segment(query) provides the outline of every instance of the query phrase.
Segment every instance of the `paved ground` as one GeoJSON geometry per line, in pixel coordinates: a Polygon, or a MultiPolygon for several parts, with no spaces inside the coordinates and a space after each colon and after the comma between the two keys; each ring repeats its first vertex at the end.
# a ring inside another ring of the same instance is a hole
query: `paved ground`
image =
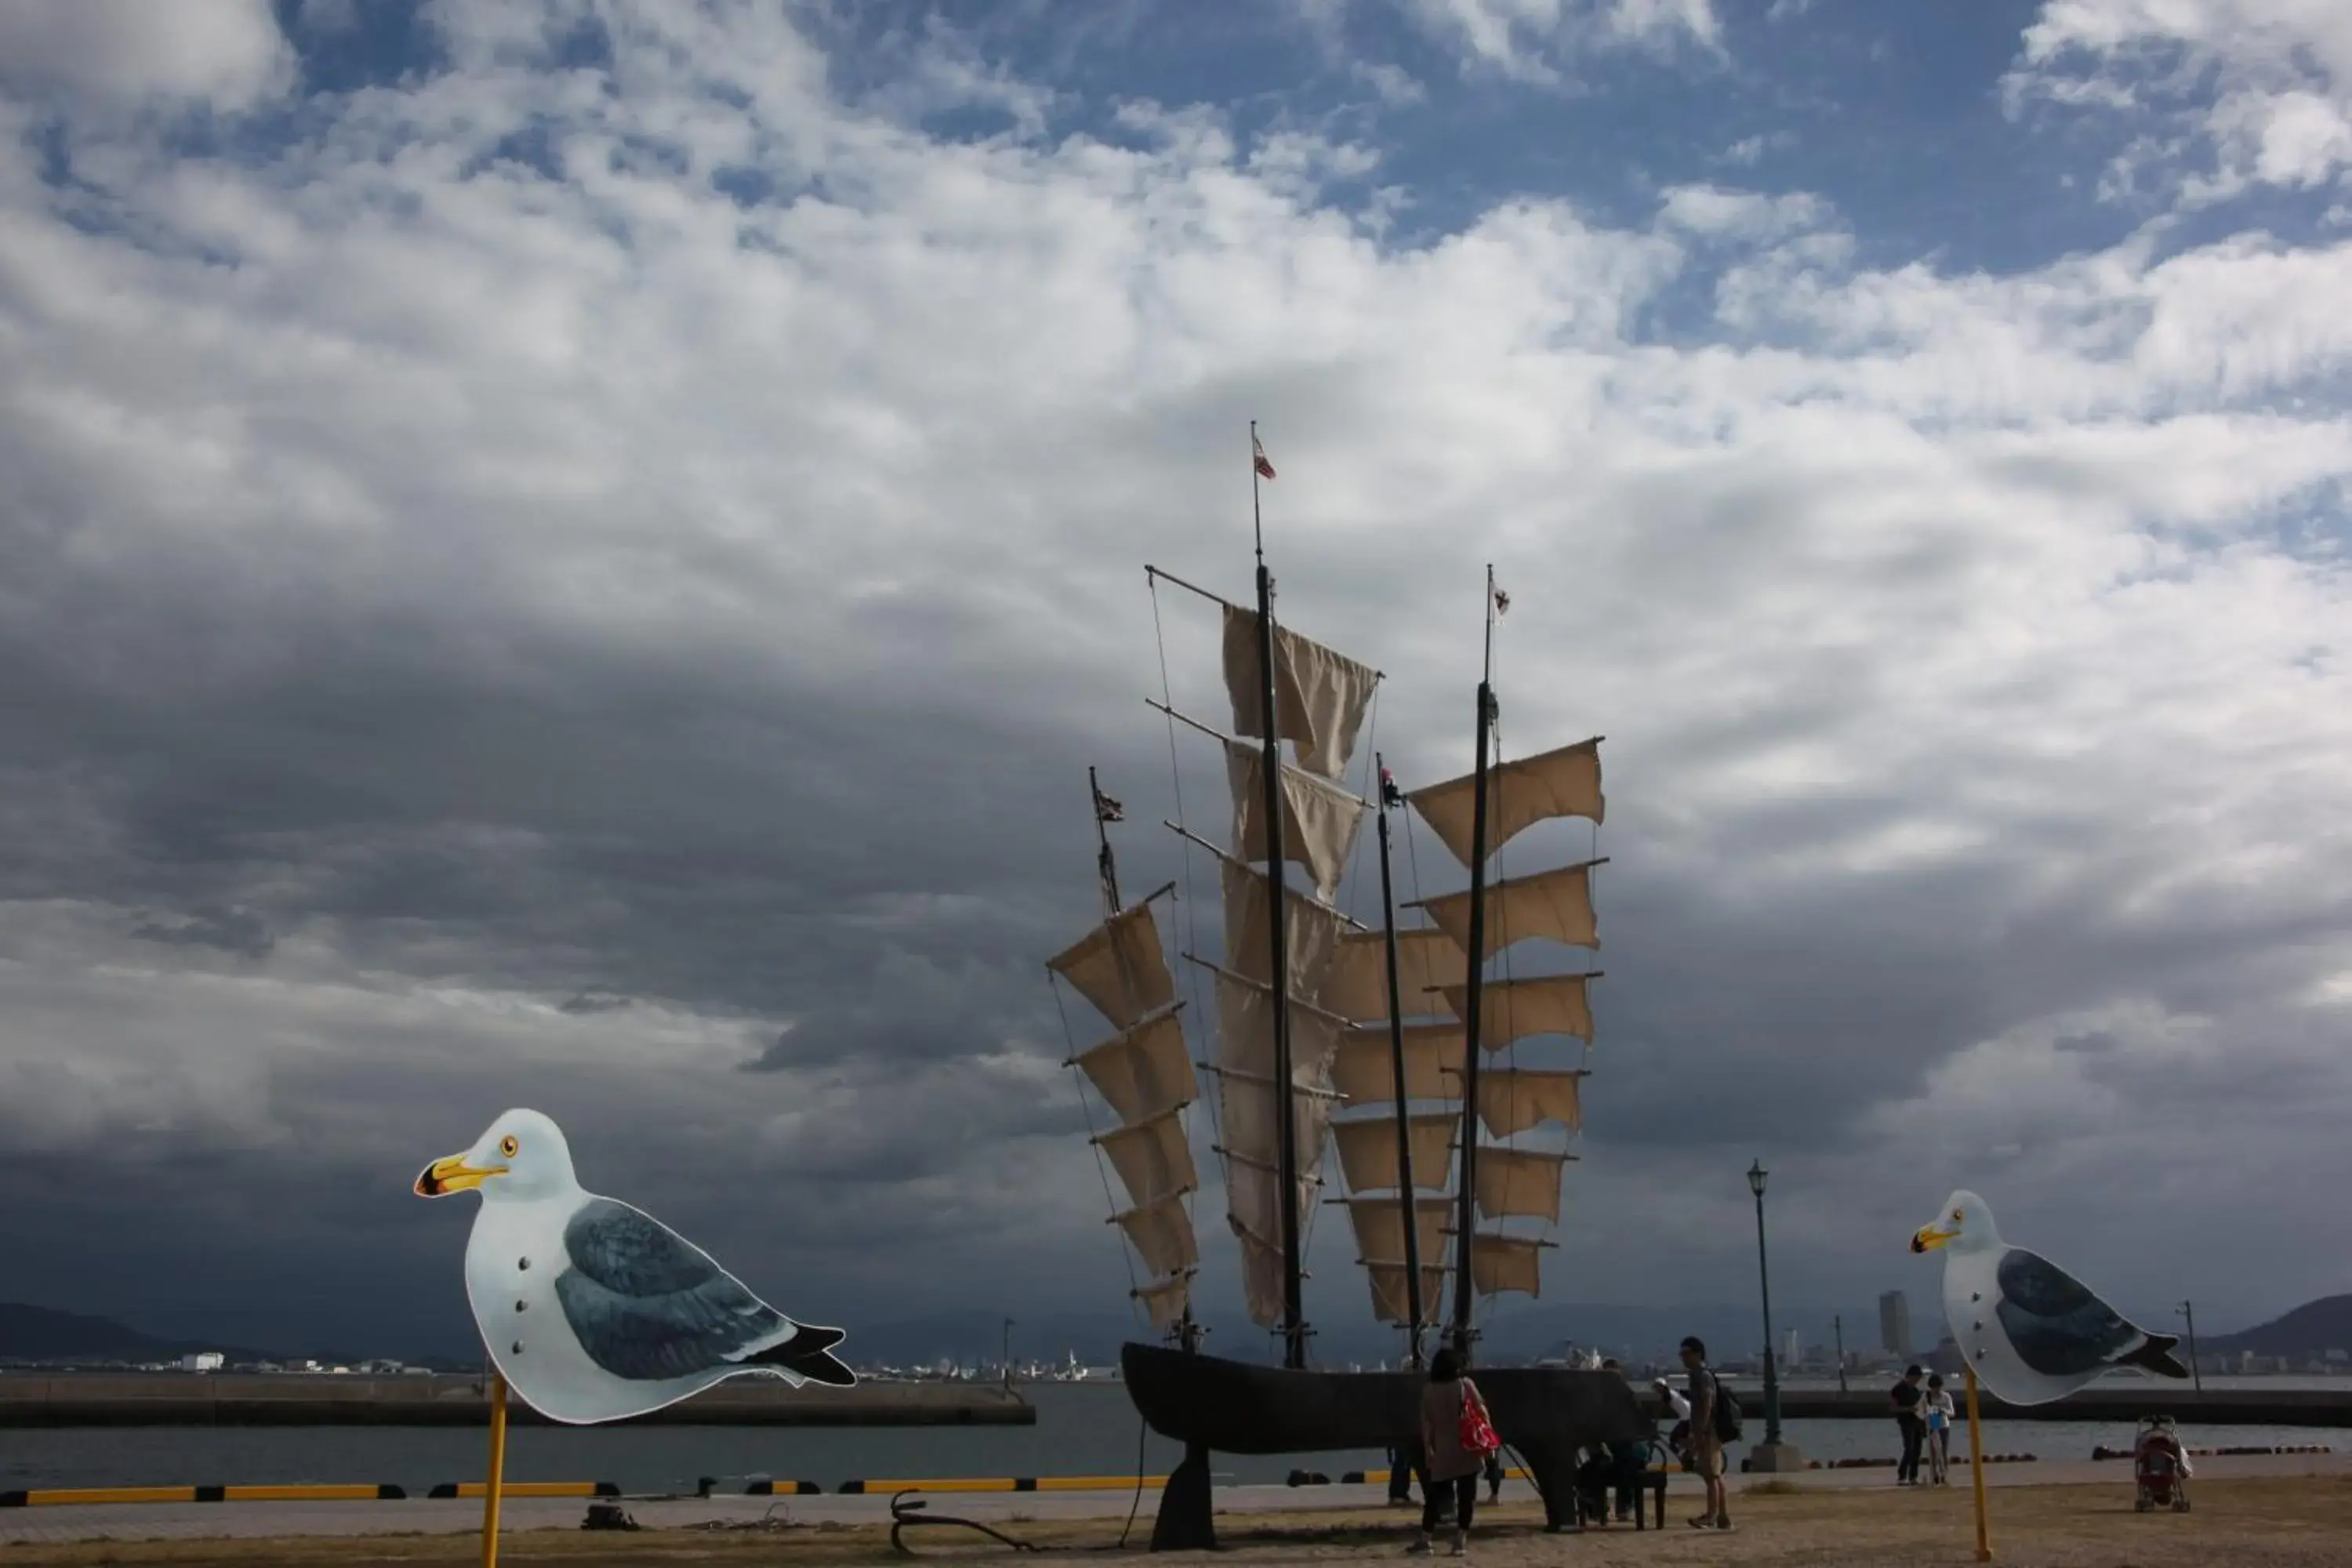
{"type": "MultiPolygon", "coordinates": [[[[479,1531],[479,1500],[410,1501],[57,1506],[0,1510],[0,1547],[20,1542],[459,1533],[479,1531]]],[[[702,1524],[748,1527],[770,1513],[801,1523],[887,1521],[888,1498],[824,1495],[809,1498],[625,1499],[623,1505],[646,1528],[685,1529],[702,1524]]],[[[935,1494],[934,1510],[992,1521],[1126,1517],[1135,1498],[1124,1492],[935,1494]]],[[[1220,1488],[1216,1497],[1220,1512],[1252,1514],[1360,1509],[1383,1514],[1384,1488],[1379,1486],[1265,1487],[1220,1488]]],[[[1987,1468],[1988,1487],[2101,1485],[2129,1496],[2128,1462],[2080,1460],[1997,1465],[1987,1468]]],[[[2352,1478],[2352,1453],[2210,1458],[2195,1460],[2197,1479],[2311,1477],[2352,1478]]],[[[509,1530],[575,1530],[585,1511],[584,1500],[512,1499],[503,1506],[509,1530]]],[[[1812,1470],[1782,1479],[1808,1491],[1895,1490],[1887,1469],[1812,1470]]],[[[1696,1497],[1696,1479],[1677,1474],[1670,1484],[1669,1525],[1688,1510],[1679,1500],[1696,1497]]],[[[1146,1490],[1135,1528],[1147,1537],[1159,1494],[1146,1490]]],[[[1514,1481],[1505,1489],[1505,1501],[1532,1499],[1532,1488],[1514,1481]]],[[[1733,1477],[1734,1490],[1773,1483],[1774,1477],[1733,1477]]],[[[1966,1493],[1966,1471],[1956,1468],[1952,1493],[1966,1493]]]]}

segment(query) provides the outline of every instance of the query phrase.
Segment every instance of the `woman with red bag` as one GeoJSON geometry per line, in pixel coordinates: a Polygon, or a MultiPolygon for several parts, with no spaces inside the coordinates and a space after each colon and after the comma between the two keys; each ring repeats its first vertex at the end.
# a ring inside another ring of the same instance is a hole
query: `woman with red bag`
{"type": "Polygon", "coordinates": [[[1410,1550],[1414,1554],[1430,1554],[1444,1499],[1451,1493],[1455,1519],[1451,1554],[1460,1556],[1466,1552],[1466,1533],[1472,1521],[1479,1471],[1489,1455],[1498,1452],[1501,1446],[1476,1385],[1462,1373],[1459,1356],[1452,1348],[1442,1348],[1433,1356],[1429,1380],[1423,1390],[1420,1416],[1422,1447],[1424,1457],[1424,1505],[1420,1535],[1410,1550]]]}

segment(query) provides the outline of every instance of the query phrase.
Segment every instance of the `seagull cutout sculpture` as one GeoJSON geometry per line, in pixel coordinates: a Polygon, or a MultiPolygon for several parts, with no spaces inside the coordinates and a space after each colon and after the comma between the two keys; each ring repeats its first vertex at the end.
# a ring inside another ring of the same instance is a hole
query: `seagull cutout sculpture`
{"type": "Polygon", "coordinates": [[[2178,1338],[2149,1332],[2132,1323],[2077,1280],[2037,1253],[2002,1242],[1987,1205],[1971,1191],[1953,1192],[1938,1218],[1916,1232],[1910,1246],[1915,1254],[1944,1249],[1943,1297],[1948,1321],[1956,1341],[1981,1382],[2012,1405],[2038,1405],[2064,1397],[2117,1366],[2138,1366],[2164,1376],[2186,1379],[2190,1373],[2169,1354],[2178,1338]]]}
{"type": "Polygon", "coordinates": [[[567,1142],[554,1121],[540,1112],[517,1108],[499,1116],[469,1152],[435,1162],[416,1178],[414,1191],[429,1199],[474,1189],[482,1198],[466,1251],[466,1284],[476,1322],[499,1373],[524,1401],[554,1421],[580,1426],[619,1420],[657,1410],[739,1375],[851,1387],[856,1375],[829,1352],[845,1337],[840,1330],[799,1323],[767,1305],[691,1242],[627,1204],[585,1192],[576,1181],[567,1142]]]}

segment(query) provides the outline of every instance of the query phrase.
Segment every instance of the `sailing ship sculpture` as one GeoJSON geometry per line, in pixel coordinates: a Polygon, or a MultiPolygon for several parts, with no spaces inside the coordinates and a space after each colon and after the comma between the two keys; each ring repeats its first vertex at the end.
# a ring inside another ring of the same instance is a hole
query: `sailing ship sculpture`
{"type": "MultiPolygon", "coordinates": [[[[1183,952],[1213,986],[1218,1151],[1249,1318],[1283,1337],[1280,1370],[1202,1353],[1190,1295],[1199,1251],[1187,1200],[1200,1186],[1181,1112],[1200,1097],[1152,906],[1173,884],[1122,909],[1106,825],[1124,813],[1095,789],[1106,921],[1047,966],[1101,1010],[1116,1033],[1072,1059],[1120,1121],[1094,1140],[1128,1192],[1116,1219],[1150,1275],[1134,1292],[1168,1343],[1125,1345],[1122,1374],[1146,1423],[1188,1447],[1164,1491],[1154,1549],[1212,1545],[1209,1452],[1278,1453],[1412,1445],[1417,1429],[1418,1374],[1309,1370],[1301,1259],[1320,1191],[1324,1147],[1336,1144],[1350,1223],[1377,1320],[1406,1329],[1404,1363],[1416,1370],[1446,1277],[1455,1282],[1448,1335],[1466,1357],[1475,1342],[1475,1298],[1538,1289],[1542,1238],[1510,1232],[1507,1221],[1532,1216],[1557,1225],[1567,1150],[1482,1141],[1580,1125],[1583,1068],[1519,1069],[1517,1042],[1554,1034],[1591,1044],[1590,973],[1488,981],[1485,962],[1525,937],[1597,948],[1590,877],[1595,859],[1487,886],[1486,863],[1516,833],[1549,817],[1602,817],[1598,740],[1490,768],[1494,697],[1481,679],[1473,773],[1405,795],[1379,765],[1381,928],[1362,927],[1332,902],[1371,804],[1343,785],[1381,672],[1276,624],[1260,529],[1255,611],[1151,567],[1147,573],[1220,605],[1231,733],[1159,703],[1151,705],[1222,748],[1234,809],[1230,849],[1167,824],[1217,860],[1223,920],[1220,958],[1183,952]],[[1429,926],[1396,929],[1388,813],[1407,802],[1468,871],[1469,889],[1416,901],[1429,926]],[[1285,863],[1302,867],[1307,886],[1291,887],[1285,863]],[[1515,1065],[1483,1068],[1481,1057],[1501,1053],[1515,1065]]],[[[1630,1389],[1617,1374],[1548,1368],[1486,1368],[1479,1374],[1499,1432],[1528,1463],[1556,1528],[1573,1521],[1572,1473],[1580,1447],[1645,1433],[1630,1389]]],[[[1255,475],[1273,477],[1252,427],[1255,475]]],[[[1497,606],[1489,574],[1487,665],[1497,606]]]]}

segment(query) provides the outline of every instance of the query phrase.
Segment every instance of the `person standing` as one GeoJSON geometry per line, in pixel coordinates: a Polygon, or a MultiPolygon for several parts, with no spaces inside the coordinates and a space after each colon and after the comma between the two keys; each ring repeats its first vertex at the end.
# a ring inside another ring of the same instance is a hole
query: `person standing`
{"type": "Polygon", "coordinates": [[[1701,1515],[1687,1521],[1695,1528],[1726,1530],[1732,1528],[1727,1513],[1722,1446],[1717,1425],[1719,1386],[1715,1374],[1706,1365],[1704,1342],[1694,1336],[1683,1339],[1678,1351],[1689,1378],[1690,1467],[1701,1476],[1706,1487],[1706,1509],[1701,1515]]]}
{"type": "Polygon", "coordinates": [[[1948,1485],[1948,1447],[1949,1431],[1956,1415],[1954,1402],[1940,1374],[1928,1377],[1922,1409],[1932,1485],[1948,1485]]]}
{"type": "Polygon", "coordinates": [[[1925,1427],[1918,1412],[1924,1397],[1919,1384],[1924,1374],[1921,1367],[1915,1363],[1907,1367],[1902,1378],[1890,1388],[1890,1401],[1901,1436],[1902,1452],[1897,1468],[1897,1486],[1916,1486],[1925,1427]]]}
{"type": "Polygon", "coordinates": [[[1452,1347],[1444,1347],[1433,1356],[1428,1380],[1422,1392],[1420,1416],[1424,1500],[1420,1535],[1410,1550],[1413,1554],[1428,1554],[1446,1500],[1451,1497],[1455,1519],[1451,1552],[1459,1557],[1466,1552],[1466,1536],[1472,1521],[1483,1457],[1465,1448],[1461,1438],[1462,1418],[1466,1402],[1478,1397],[1475,1384],[1462,1374],[1459,1356],[1452,1347]]]}

